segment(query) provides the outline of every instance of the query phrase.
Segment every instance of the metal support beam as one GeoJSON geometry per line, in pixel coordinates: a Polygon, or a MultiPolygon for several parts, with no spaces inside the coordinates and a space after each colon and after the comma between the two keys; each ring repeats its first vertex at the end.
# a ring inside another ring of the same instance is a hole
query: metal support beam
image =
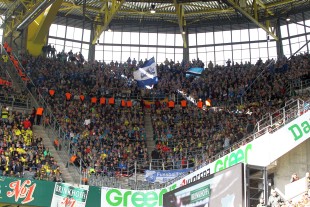
{"type": "Polygon", "coordinates": [[[258,5],[257,4],[257,0],[253,0],[253,7],[254,17],[257,22],[258,20],[258,7],[257,9],[258,5]]]}
{"type": "Polygon", "coordinates": [[[183,47],[186,48],[187,48],[187,40],[185,31],[186,23],[184,12],[183,6],[176,1],[178,0],[173,0],[175,7],[176,13],[178,20],[179,27],[180,31],[181,36],[182,34],[183,43],[183,47]]]}
{"type": "Polygon", "coordinates": [[[60,7],[61,7],[63,0],[55,0],[55,2],[39,16],[36,20],[37,21],[32,23],[32,24],[36,24],[36,22],[39,23],[38,28],[38,30],[37,30],[33,40],[34,43],[43,43],[44,39],[47,35],[50,27],[53,22],[54,21],[60,7]]]}
{"type": "Polygon", "coordinates": [[[256,0],[256,2],[257,4],[268,12],[268,14],[273,16],[275,14],[270,10],[266,7],[266,5],[261,1],[263,0],[256,0]]]}
{"type": "Polygon", "coordinates": [[[42,48],[46,43],[47,39],[47,37],[50,26],[53,22],[57,14],[58,10],[61,6],[63,0],[55,0],[55,2],[41,13],[28,27],[27,40],[27,49],[29,53],[35,56],[37,56],[41,54],[42,48]]]}
{"type": "Polygon", "coordinates": [[[296,51],[291,55],[289,59],[290,59],[294,56],[301,50],[310,43],[310,40],[307,41],[307,42],[296,51]]]}
{"type": "Polygon", "coordinates": [[[278,38],[275,33],[270,29],[272,28],[266,27],[268,26],[262,23],[261,23],[257,20],[248,12],[241,8],[238,4],[238,3],[233,0],[225,0],[225,2],[229,5],[233,7],[248,19],[261,28],[268,34],[274,38],[276,40],[278,40],[278,38]]]}
{"type": "Polygon", "coordinates": [[[14,10],[15,13],[17,13],[16,17],[14,18],[9,19],[9,21],[5,22],[5,29],[4,36],[7,37],[13,32],[14,32],[19,29],[20,30],[26,29],[28,25],[32,22],[48,7],[56,0],[32,0],[26,1],[24,0],[19,2],[26,8],[24,10],[18,11],[14,10]]]}
{"type": "Polygon", "coordinates": [[[126,0],[112,0],[112,4],[109,11],[108,4],[108,2],[105,3],[105,6],[101,9],[106,11],[104,13],[103,25],[96,25],[95,29],[95,33],[94,38],[92,42],[92,44],[95,44],[102,33],[104,31],[107,29],[110,23],[117,12],[125,1],[126,0]]]}
{"type": "Polygon", "coordinates": [[[292,3],[296,3],[297,5],[298,1],[294,0],[282,0],[280,1],[279,1],[267,4],[266,5],[267,8],[271,8],[276,6],[280,6],[286,4],[292,3]]]}

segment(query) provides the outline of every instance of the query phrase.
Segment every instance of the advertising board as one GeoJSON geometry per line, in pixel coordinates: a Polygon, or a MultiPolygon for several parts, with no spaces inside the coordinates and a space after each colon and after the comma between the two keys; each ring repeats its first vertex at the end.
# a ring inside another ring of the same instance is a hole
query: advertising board
{"type": "Polygon", "coordinates": [[[163,203],[163,207],[234,207],[243,207],[243,201],[244,203],[243,194],[243,183],[244,179],[243,170],[243,164],[239,164],[214,174],[206,178],[204,178],[198,181],[174,190],[164,194],[163,203]]]}

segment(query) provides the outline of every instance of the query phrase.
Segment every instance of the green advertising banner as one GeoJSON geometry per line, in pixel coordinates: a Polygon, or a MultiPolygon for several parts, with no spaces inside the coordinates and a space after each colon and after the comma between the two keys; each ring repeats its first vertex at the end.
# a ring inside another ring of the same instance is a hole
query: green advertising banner
{"type": "MultiPolygon", "coordinates": [[[[86,203],[86,207],[98,207],[96,206],[100,207],[101,205],[101,187],[93,186],[89,186],[89,191],[86,203]]],[[[106,207],[108,207],[107,205],[106,207]]]]}
{"type": "Polygon", "coordinates": [[[50,207],[55,184],[52,182],[33,180],[19,178],[5,177],[0,176],[0,199],[1,203],[20,204],[24,204],[34,206],[46,207],[50,207]]]}
{"type": "Polygon", "coordinates": [[[175,189],[176,185],[173,185],[168,188],[157,189],[151,190],[132,190],[118,189],[103,187],[101,189],[101,207],[162,207],[163,205],[163,195],[166,193],[175,189]]]}
{"type": "Polygon", "coordinates": [[[66,183],[56,183],[55,186],[51,206],[64,207],[85,207],[89,189],[89,185],[74,185],[66,183]]]}

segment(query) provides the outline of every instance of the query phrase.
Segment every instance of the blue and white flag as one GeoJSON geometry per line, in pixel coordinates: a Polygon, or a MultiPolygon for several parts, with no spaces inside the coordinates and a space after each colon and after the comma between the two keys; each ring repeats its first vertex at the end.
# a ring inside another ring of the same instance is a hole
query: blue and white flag
{"type": "Polygon", "coordinates": [[[150,182],[151,183],[157,182],[162,183],[164,183],[170,180],[175,178],[180,175],[191,171],[192,169],[193,168],[189,168],[185,169],[169,170],[145,170],[145,177],[146,181],[150,182]]]}
{"type": "Polygon", "coordinates": [[[153,57],[145,62],[143,65],[143,66],[133,73],[134,77],[134,78],[137,82],[139,87],[149,87],[154,85],[157,83],[158,83],[157,73],[156,64],[153,57]]]}
{"type": "Polygon", "coordinates": [[[202,72],[203,72],[204,68],[200,68],[196,67],[197,68],[191,68],[187,71],[186,72],[186,77],[197,76],[201,76],[202,72]]]}

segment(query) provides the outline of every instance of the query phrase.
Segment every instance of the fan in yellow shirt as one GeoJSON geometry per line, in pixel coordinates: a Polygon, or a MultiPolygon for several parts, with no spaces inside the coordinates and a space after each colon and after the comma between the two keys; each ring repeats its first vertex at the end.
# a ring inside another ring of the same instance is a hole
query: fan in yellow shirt
{"type": "Polygon", "coordinates": [[[22,134],[22,133],[17,127],[14,131],[15,135],[18,136],[22,134]]]}
{"type": "Polygon", "coordinates": [[[100,155],[100,157],[103,161],[107,156],[107,154],[103,153],[100,155]]]}
{"type": "Polygon", "coordinates": [[[24,166],[26,164],[27,160],[23,155],[22,158],[21,156],[19,160],[24,166]]]}
{"type": "Polygon", "coordinates": [[[50,167],[48,163],[47,163],[41,167],[44,168],[46,173],[49,174],[51,171],[50,167]]]}
{"type": "Polygon", "coordinates": [[[21,146],[16,149],[16,151],[20,154],[25,154],[26,152],[21,146]]]}
{"type": "Polygon", "coordinates": [[[26,135],[29,135],[31,138],[33,136],[33,132],[29,127],[26,131],[26,135]]]}

